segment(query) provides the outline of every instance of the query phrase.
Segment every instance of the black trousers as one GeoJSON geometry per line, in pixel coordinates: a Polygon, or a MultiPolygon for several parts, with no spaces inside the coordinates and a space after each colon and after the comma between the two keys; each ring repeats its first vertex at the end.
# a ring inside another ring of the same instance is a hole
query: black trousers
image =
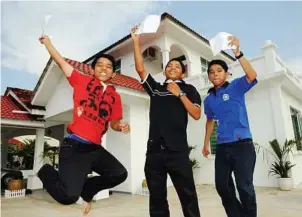
{"type": "Polygon", "coordinates": [[[72,139],[67,138],[63,140],[60,146],[59,161],[59,171],[56,170],[51,166],[47,164],[42,167],[38,172],[38,176],[43,183],[44,187],[53,198],[60,203],[67,205],[75,203],[79,199],[80,195],[86,202],[90,202],[94,196],[101,190],[113,188],[126,180],[127,176],[127,171],[123,165],[112,155],[100,145],[90,144],[84,144],[72,139]],[[86,177],[92,170],[100,175],[89,178],[86,177]]]}
{"type": "Polygon", "coordinates": [[[192,169],[188,154],[188,151],[182,152],[170,151],[166,149],[162,149],[159,144],[150,144],[150,141],[148,144],[148,150],[146,155],[145,172],[146,179],[150,194],[149,203],[149,212],[151,217],[170,217],[169,207],[167,199],[167,174],[169,174],[180,200],[184,216],[187,217],[199,217],[200,215],[198,204],[198,200],[194,181],[192,169]]]}
{"type": "Polygon", "coordinates": [[[253,183],[253,176],[256,159],[256,155],[254,145],[252,141],[241,141],[233,143],[217,145],[215,163],[215,179],[216,187],[217,191],[220,196],[225,210],[228,217],[256,217],[257,213],[256,196],[253,183]],[[236,196],[235,188],[232,176],[231,175],[233,171],[236,183],[236,186],[239,194],[240,202],[236,196]]]}

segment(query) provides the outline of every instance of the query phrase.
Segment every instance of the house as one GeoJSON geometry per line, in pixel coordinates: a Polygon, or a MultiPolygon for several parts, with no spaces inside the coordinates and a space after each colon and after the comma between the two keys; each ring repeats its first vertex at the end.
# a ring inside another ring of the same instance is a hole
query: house
{"type": "MultiPolygon", "coordinates": [[[[255,142],[267,147],[270,141],[276,138],[282,143],[286,139],[293,139],[302,136],[302,121],[301,117],[302,105],[302,80],[289,70],[276,53],[276,47],[271,41],[267,41],[261,49],[261,55],[249,60],[258,73],[258,84],[246,95],[246,100],[250,123],[255,142]]],[[[112,80],[122,98],[124,113],[123,120],[131,124],[131,132],[126,135],[118,134],[109,129],[102,144],[122,162],[129,172],[128,180],[112,190],[134,194],[141,192],[141,185],[144,178],[144,166],[146,147],[148,136],[149,106],[149,98],[138,81],[139,78],[135,71],[131,37],[130,34],[99,52],[113,55],[117,60],[118,75],[112,80]]],[[[53,135],[61,139],[66,132],[66,125],[72,118],[72,90],[63,74],[56,64],[50,58],[34,90],[29,92],[26,101],[16,94],[13,88],[9,88],[1,99],[2,107],[12,103],[8,113],[1,113],[2,127],[29,127],[35,129],[37,141],[35,156],[34,172],[42,165],[39,159],[43,150],[43,139],[50,129],[56,129],[53,135]]],[[[207,78],[207,63],[216,57],[229,63],[232,74],[231,80],[244,74],[240,66],[233,57],[223,52],[214,57],[210,48],[209,41],[169,14],[164,13],[157,34],[145,35],[142,38],[143,53],[146,70],[154,76],[160,82],[164,82],[163,68],[170,58],[181,57],[187,69],[185,81],[195,86],[200,92],[202,99],[206,98],[207,92],[211,85],[207,78]]],[[[188,136],[189,144],[196,147],[191,156],[199,162],[199,167],[194,170],[195,183],[200,184],[214,184],[215,135],[211,138],[212,147],[212,156],[208,159],[203,158],[201,154],[205,131],[205,115],[198,122],[190,118],[188,128],[188,136]]],[[[255,186],[277,186],[276,178],[268,176],[269,165],[258,156],[255,171],[255,186]]],[[[297,165],[292,169],[291,176],[296,187],[302,183],[302,176],[300,172],[302,168],[302,154],[297,149],[290,160],[297,165]]],[[[69,63],[82,72],[88,74],[92,73],[90,65],[95,55],[82,62],[66,59],[69,63]]],[[[32,189],[41,188],[41,184],[33,172],[29,177],[32,189]]],[[[106,191],[102,197],[108,197],[106,191]]],[[[170,179],[167,185],[171,185],[170,179]]]]}

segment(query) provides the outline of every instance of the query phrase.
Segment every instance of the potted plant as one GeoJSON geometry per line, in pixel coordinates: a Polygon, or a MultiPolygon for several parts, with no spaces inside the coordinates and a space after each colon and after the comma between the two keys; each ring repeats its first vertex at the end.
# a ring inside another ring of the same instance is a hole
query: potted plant
{"type": "MultiPolygon", "coordinates": [[[[197,168],[199,168],[199,162],[195,159],[190,159],[191,165],[193,170],[197,168]]],[[[195,149],[197,147],[195,146],[188,146],[189,154],[190,156],[191,151],[195,149]]]]}
{"type": "MultiPolygon", "coordinates": [[[[278,176],[278,184],[280,189],[289,191],[292,187],[292,180],[289,176],[289,172],[294,165],[288,160],[288,157],[291,152],[292,154],[292,149],[294,148],[296,144],[296,140],[286,140],[283,146],[280,145],[278,141],[275,138],[274,140],[269,142],[270,146],[273,151],[271,151],[265,148],[261,147],[262,148],[274,158],[274,162],[272,163],[270,167],[269,174],[273,175],[278,176]]],[[[258,147],[260,147],[259,144],[258,147]]]]}

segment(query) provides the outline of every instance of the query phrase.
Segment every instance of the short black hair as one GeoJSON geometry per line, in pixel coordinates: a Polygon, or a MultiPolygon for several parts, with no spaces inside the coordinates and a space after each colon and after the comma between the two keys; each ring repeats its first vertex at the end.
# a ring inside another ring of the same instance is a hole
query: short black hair
{"type": "Polygon", "coordinates": [[[215,60],[213,60],[209,62],[207,71],[208,75],[210,71],[210,67],[213,65],[219,65],[226,71],[224,72],[228,72],[228,67],[225,61],[217,59],[215,60]]]}
{"type": "Polygon", "coordinates": [[[99,59],[101,58],[105,58],[109,60],[112,64],[113,70],[114,73],[116,69],[116,64],[115,59],[112,55],[106,54],[98,54],[94,59],[91,65],[94,70],[96,65],[96,64],[99,59]]]}
{"type": "Polygon", "coordinates": [[[179,58],[174,58],[170,59],[165,68],[166,69],[170,62],[175,61],[179,62],[181,66],[182,70],[182,73],[186,73],[185,65],[183,63],[179,58]]]}

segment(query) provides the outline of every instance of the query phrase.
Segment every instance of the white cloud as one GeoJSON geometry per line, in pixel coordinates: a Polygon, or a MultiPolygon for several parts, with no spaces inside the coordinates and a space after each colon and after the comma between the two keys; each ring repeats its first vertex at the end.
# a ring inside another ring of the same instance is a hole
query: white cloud
{"type": "Polygon", "coordinates": [[[286,62],[287,65],[290,70],[294,73],[298,73],[302,75],[302,57],[297,57],[292,59],[291,59],[286,62]]]}
{"type": "Polygon", "coordinates": [[[118,40],[129,32],[131,27],[141,20],[148,14],[161,14],[171,4],[166,2],[152,2],[143,1],[139,2],[39,2],[2,2],[2,30],[1,41],[2,47],[1,60],[1,64],[9,68],[40,74],[48,60],[49,56],[44,46],[39,43],[38,39],[42,32],[41,28],[45,15],[51,14],[52,16],[48,23],[46,33],[52,36],[52,41],[56,48],[63,56],[81,61],[86,59],[95,53],[118,40]]]}

